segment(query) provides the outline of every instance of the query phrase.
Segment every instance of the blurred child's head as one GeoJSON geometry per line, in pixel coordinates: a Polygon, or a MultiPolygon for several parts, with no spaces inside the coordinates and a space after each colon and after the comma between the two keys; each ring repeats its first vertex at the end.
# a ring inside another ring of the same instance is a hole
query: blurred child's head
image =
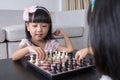
{"type": "Polygon", "coordinates": [[[91,44],[94,54],[96,65],[98,69],[99,70],[103,73],[108,75],[112,77],[114,80],[120,80],[120,79],[119,75],[120,73],[120,42],[119,43],[120,39],[120,0],[91,0],[93,1],[89,8],[88,15],[88,22],[90,34],[90,38],[91,44]],[[117,79],[115,78],[119,78],[117,79]]]}
{"type": "Polygon", "coordinates": [[[26,8],[23,14],[23,18],[25,21],[25,28],[27,40],[28,38],[31,42],[32,37],[34,40],[36,34],[37,38],[43,38],[44,40],[48,40],[52,39],[52,22],[51,17],[49,12],[46,8],[37,6],[31,6],[33,7],[26,8]]]}

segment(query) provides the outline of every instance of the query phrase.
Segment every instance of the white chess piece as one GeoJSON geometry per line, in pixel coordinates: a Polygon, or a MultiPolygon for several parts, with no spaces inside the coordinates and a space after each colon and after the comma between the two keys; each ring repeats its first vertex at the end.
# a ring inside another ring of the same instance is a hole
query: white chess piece
{"type": "Polygon", "coordinates": [[[66,51],[65,55],[65,59],[68,60],[68,53],[66,51]]]}
{"type": "Polygon", "coordinates": [[[34,62],[33,55],[30,55],[30,62],[33,63],[34,62]]]}
{"type": "Polygon", "coordinates": [[[61,57],[61,59],[64,59],[65,57],[65,51],[63,51],[61,57]]]}
{"type": "Polygon", "coordinates": [[[61,52],[59,51],[57,56],[57,60],[59,60],[61,57],[61,52]]]}
{"type": "Polygon", "coordinates": [[[58,54],[56,50],[55,53],[55,55],[54,55],[57,60],[57,58],[58,54]]]}
{"type": "Polygon", "coordinates": [[[41,64],[45,63],[43,62],[45,61],[40,61],[41,64]]]}
{"type": "Polygon", "coordinates": [[[39,60],[40,59],[36,58],[35,66],[36,64],[38,67],[39,63],[39,60]]]}
{"type": "Polygon", "coordinates": [[[53,54],[53,61],[57,60],[56,59],[56,54],[53,54]]]}
{"type": "Polygon", "coordinates": [[[50,56],[52,56],[52,50],[50,48],[50,56]]]}

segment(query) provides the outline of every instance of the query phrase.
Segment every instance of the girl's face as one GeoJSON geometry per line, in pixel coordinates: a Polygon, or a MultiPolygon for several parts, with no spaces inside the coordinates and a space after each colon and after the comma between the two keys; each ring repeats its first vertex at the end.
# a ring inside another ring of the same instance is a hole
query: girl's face
{"type": "Polygon", "coordinates": [[[26,23],[27,29],[30,33],[31,36],[33,40],[38,40],[36,41],[40,40],[44,40],[45,36],[46,37],[49,30],[49,24],[47,23],[26,23]]]}

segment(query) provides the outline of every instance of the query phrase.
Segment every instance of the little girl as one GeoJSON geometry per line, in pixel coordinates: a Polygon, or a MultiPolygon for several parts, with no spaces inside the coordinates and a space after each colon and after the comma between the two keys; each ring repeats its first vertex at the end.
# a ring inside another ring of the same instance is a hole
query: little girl
{"type": "Polygon", "coordinates": [[[26,8],[23,14],[23,18],[25,21],[25,29],[27,38],[26,39],[22,39],[19,45],[17,50],[13,53],[12,59],[15,61],[16,60],[18,60],[22,58],[27,55],[34,54],[38,55],[37,56],[40,60],[44,60],[45,56],[45,53],[49,52],[50,50],[54,51],[58,50],[56,51],[64,51],[69,52],[67,53],[73,52],[73,47],[70,40],[67,35],[63,30],[59,29],[58,29],[53,33],[52,32],[52,24],[51,17],[49,12],[46,8],[38,6],[31,6],[33,7],[26,8]],[[65,46],[60,45],[53,37],[52,34],[53,34],[56,36],[62,36],[64,37],[65,45],[65,46]]]}

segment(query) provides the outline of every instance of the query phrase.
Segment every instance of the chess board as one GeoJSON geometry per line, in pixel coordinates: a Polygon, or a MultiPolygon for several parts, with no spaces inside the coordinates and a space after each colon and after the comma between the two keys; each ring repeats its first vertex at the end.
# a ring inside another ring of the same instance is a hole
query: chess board
{"type": "MultiPolygon", "coordinates": [[[[36,59],[34,58],[32,62],[29,60],[27,62],[27,66],[35,70],[36,71],[50,80],[54,80],[58,79],[62,77],[65,77],[78,72],[87,71],[89,69],[93,69],[94,67],[94,62],[92,58],[91,57],[87,57],[80,61],[80,63],[77,63],[75,59],[74,60],[74,56],[73,53],[70,53],[67,57],[67,58],[66,60],[64,56],[64,59],[59,59],[58,61],[57,57],[55,60],[47,59],[47,60],[40,62],[40,60],[38,64],[38,61],[36,65],[36,59]]],[[[46,57],[48,58],[48,56],[46,57]]],[[[53,58],[53,55],[52,56],[53,58]]]]}

